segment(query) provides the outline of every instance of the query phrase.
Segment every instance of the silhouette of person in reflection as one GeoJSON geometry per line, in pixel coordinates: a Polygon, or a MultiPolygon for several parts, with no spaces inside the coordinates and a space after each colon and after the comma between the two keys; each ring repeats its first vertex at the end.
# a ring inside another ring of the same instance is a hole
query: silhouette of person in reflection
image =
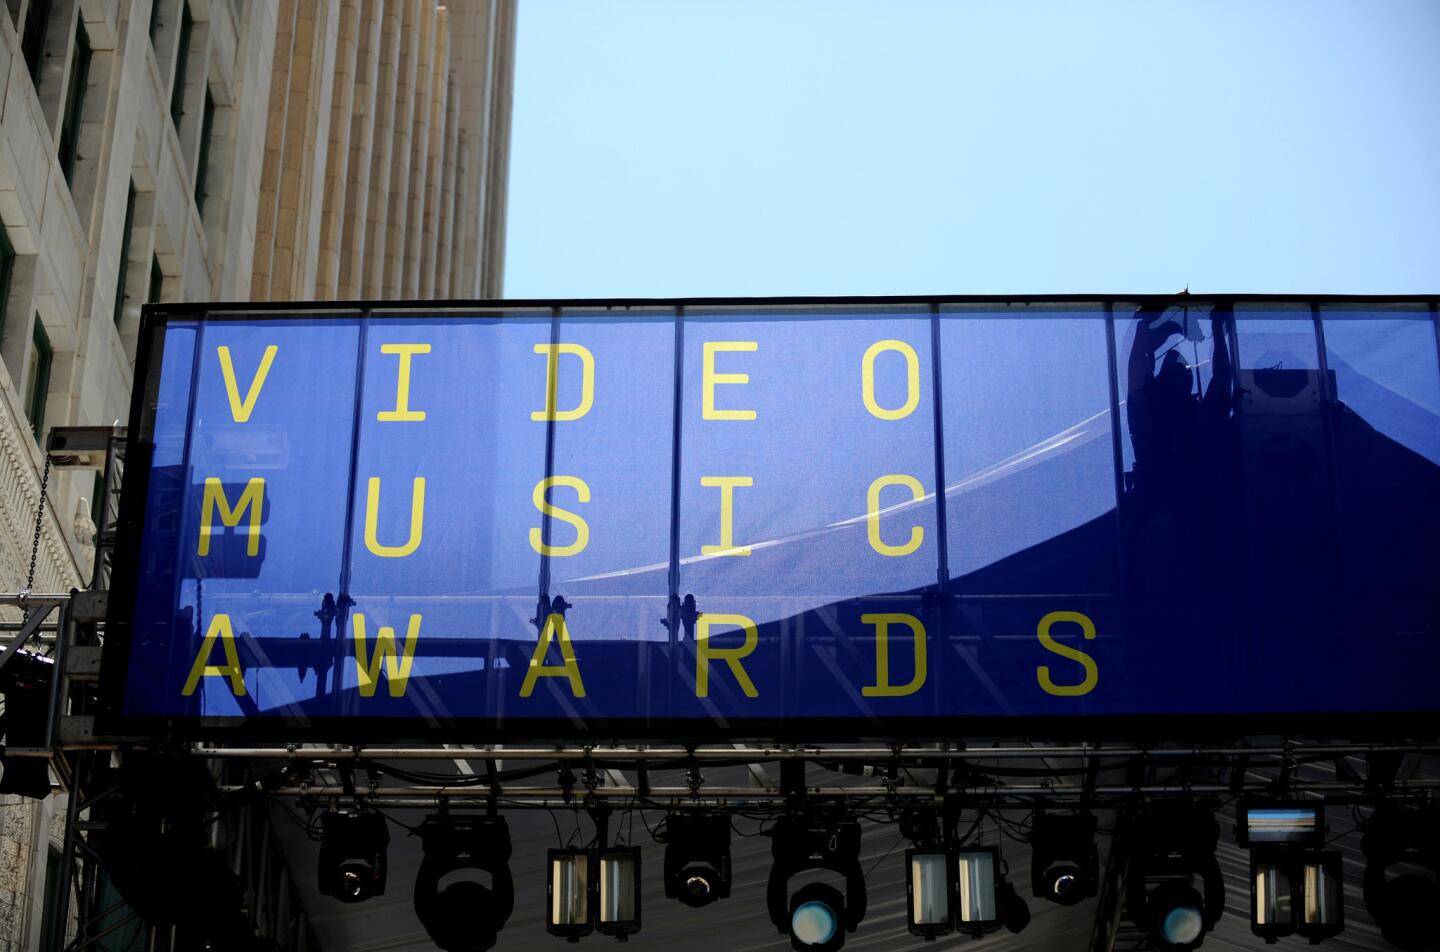
{"type": "Polygon", "coordinates": [[[1219,571],[1227,561],[1222,528],[1231,511],[1230,426],[1237,391],[1227,338],[1232,308],[1217,304],[1210,316],[1211,333],[1207,338],[1193,308],[1146,305],[1136,310],[1136,324],[1128,361],[1126,413],[1134,455],[1134,466],[1125,476],[1131,571],[1143,588],[1162,592],[1178,579],[1199,577],[1206,585],[1220,583],[1219,571]],[[1208,340],[1211,346],[1210,379],[1205,385],[1198,345],[1208,340]],[[1194,363],[1187,363],[1182,346],[1191,341],[1194,363]]]}

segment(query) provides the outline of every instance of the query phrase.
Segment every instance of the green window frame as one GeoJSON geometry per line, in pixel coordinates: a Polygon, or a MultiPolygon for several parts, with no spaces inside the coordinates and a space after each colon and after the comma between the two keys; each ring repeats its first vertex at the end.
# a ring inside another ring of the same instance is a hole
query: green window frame
{"type": "Polygon", "coordinates": [[[158,256],[152,255],[152,261],[146,298],[144,303],[154,303],[159,301],[163,292],[163,285],[164,275],[158,261],[158,256]]]}
{"type": "Polygon", "coordinates": [[[67,184],[71,184],[78,152],[78,143],[86,89],[92,54],[91,47],[83,23],[77,23],[76,34],[76,48],[73,56],[59,140],[59,159],[67,184]]]}
{"type": "Polygon", "coordinates": [[[133,180],[129,185],[116,284],[113,320],[116,327],[120,326],[123,316],[132,233],[134,213],[137,195],[133,180]]]}
{"type": "Polygon", "coordinates": [[[185,80],[185,73],[187,68],[193,28],[193,20],[187,2],[182,0],[179,39],[176,56],[170,110],[173,122],[178,133],[183,115],[185,80]]]}
{"type": "Polygon", "coordinates": [[[0,224],[0,334],[3,334],[6,313],[16,257],[14,249],[2,224],[0,224]]]}
{"type": "Polygon", "coordinates": [[[53,358],[53,349],[37,312],[34,318],[30,366],[27,376],[26,409],[37,444],[41,442],[44,431],[44,422],[53,358]]]}
{"type": "Polygon", "coordinates": [[[194,195],[198,213],[202,215],[206,196],[205,189],[213,128],[214,114],[215,109],[212,95],[207,87],[205,96],[195,182],[194,195]]]}

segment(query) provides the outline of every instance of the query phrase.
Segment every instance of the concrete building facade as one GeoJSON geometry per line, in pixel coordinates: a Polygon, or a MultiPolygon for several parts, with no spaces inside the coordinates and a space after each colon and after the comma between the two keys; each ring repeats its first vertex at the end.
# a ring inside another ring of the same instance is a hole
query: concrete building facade
{"type": "MultiPolygon", "coordinates": [[[[94,553],[97,482],[92,472],[45,472],[43,438],[52,426],[123,423],[128,413],[141,307],[146,302],[500,297],[516,0],[179,0],[3,0],[0,21],[0,589],[58,593],[84,585],[94,553]],[[43,479],[47,503],[30,565],[43,479]]],[[[45,928],[46,870],[63,795],[37,801],[0,796],[0,950],[37,948],[45,928]]]]}

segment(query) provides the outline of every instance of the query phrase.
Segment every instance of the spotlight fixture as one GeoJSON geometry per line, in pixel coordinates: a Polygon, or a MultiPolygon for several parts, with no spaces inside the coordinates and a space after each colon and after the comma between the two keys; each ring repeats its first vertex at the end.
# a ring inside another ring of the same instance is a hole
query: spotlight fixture
{"type": "Polygon", "coordinates": [[[1325,831],[1323,803],[1275,803],[1241,803],[1237,809],[1236,842],[1251,850],[1250,892],[1251,896],[1251,931],[1270,943],[1296,932],[1300,901],[1300,856],[1302,851],[1321,847],[1325,831]]]}
{"type": "Polygon", "coordinates": [[[940,847],[908,849],[905,857],[908,899],[908,929],[911,934],[931,939],[953,931],[954,883],[951,873],[954,868],[951,851],[940,847]]]}
{"type": "Polygon", "coordinates": [[[455,817],[440,814],[427,817],[420,830],[424,855],[414,888],[414,908],[432,941],[447,952],[482,952],[492,947],[514,908],[514,887],[508,864],[512,850],[508,827],[501,816],[455,817]]]}
{"type": "Polygon", "coordinates": [[[673,812],[666,817],[662,839],[666,846],[664,860],[664,885],[666,898],[675,898],[688,906],[700,907],[722,898],[728,898],[731,890],[730,819],[726,814],[715,812],[673,812]]]}
{"type": "Polygon", "coordinates": [[[1032,894],[1064,906],[1071,906],[1097,894],[1099,881],[1098,866],[1098,851],[1094,841],[1097,825],[1097,819],[1091,814],[1058,814],[1036,811],[1033,822],[1031,876],[1032,894]]]}
{"type": "Polygon", "coordinates": [[[957,929],[978,936],[1003,927],[1016,934],[1028,926],[1031,917],[1028,906],[1001,871],[999,853],[997,847],[972,846],[959,849],[955,854],[956,887],[955,921],[957,929]]]}
{"type": "Polygon", "coordinates": [[[1383,804],[1376,808],[1365,830],[1362,840],[1362,850],[1367,860],[1363,884],[1364,902],[1386,940],[1404,952],[1420,952],[1431,949],[1435,940],[1434,913],[1440,903],[1440,811],[1383,804]],[[1388,873],[1393,866],[1403,867],[1393,878],[1388,873]]]}
{"type": "Polygon", "coordinates": [[[329,812],[321,816],[321,826],[323,839],[319,855],[317,881],[320,892],[347,903],[356,903],[384,893],[386,882],[386,852],[389,841],[389,833],[384,819],[378,812],[352,813],[329,812]]]}
{"type": "Polygon", "coordinates": [[[861,830],[859,824],[841,813],[827,819],[797,815],[784,816],[771,831],[773,862],[767,886],[767,906],[772,921],[780,933],[790,935],[792,949],[831,952],[842,948],[846,932],[854,932],[865,915],[867,898],[860,860],[861,830]],[[789,895],[789,882],[796,874],[812,870],[828,870],[844,877],[844,892],[824,883],[807,883],[789,895]]]}
{"type": "Polygon", "coordinates": [[[593,930],[590,897],[593,874],[593,853],[582,849],[550,849],[548,853],[548,905],[547,932],[578,942],[581,936],[588,934],[593,930]]]}
{"type": "Polygon", "coordinates": [[[641,926],[640,897],[640,849],[636,847],[615,847],[601,850],[598,859],[598,919],[597,928],[600,933],[614,936],[623,941],[630,935],[639,931],[641,926]]]}
{"type": "Polygon", "coordinates": [[[1343,857],[1340,852],[1303,853],[1299,858],[1299,891],[1297,933],[1313,943],[1339,934],[1344,928],[1343,912],[1344,908],[1342,879],[1343,857]]]}
{"type": "Polygon", "coordinates": [[[1224,883],[1215,853],[1219,832],[1212,804],[1179,803],[1154,806],[1131,821],[1125,837],[1131,851],[1131,865],[1127,880],[1125,906],[1132,921],[1149,935],[1153,943],[1161,950],[1196,950],[1224,911],[1224,883]]]}
{"type": "Polygon", "coordinates": [[[13,794],[34,799],[43,799],[50,794],[49,759],[44,756],[16,756],[14,751],[23,748],[43,748],[46,743],[46,726],[50,711],[51,688],[53,681],[53,664],[25,652],[16,652],[0,682],[0,692],[5,698],[4,712],[0,714],[0,736],[5,740],[0,746],[0,794],[13,794]]]}

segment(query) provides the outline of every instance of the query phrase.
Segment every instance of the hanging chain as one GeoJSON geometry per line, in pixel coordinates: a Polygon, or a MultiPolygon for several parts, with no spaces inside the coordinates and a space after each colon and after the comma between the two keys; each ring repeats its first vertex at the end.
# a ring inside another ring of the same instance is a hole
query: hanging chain
{"type": "Polygon", "coordinates": [[[48,478],[50,473],[52,461],[47,453],[42,475],[40,490],[40,500],[38,505],[27,576],[25,585],[20,594],[28,597],[32,590],[37,561],[47,495],[48,478]]]}

